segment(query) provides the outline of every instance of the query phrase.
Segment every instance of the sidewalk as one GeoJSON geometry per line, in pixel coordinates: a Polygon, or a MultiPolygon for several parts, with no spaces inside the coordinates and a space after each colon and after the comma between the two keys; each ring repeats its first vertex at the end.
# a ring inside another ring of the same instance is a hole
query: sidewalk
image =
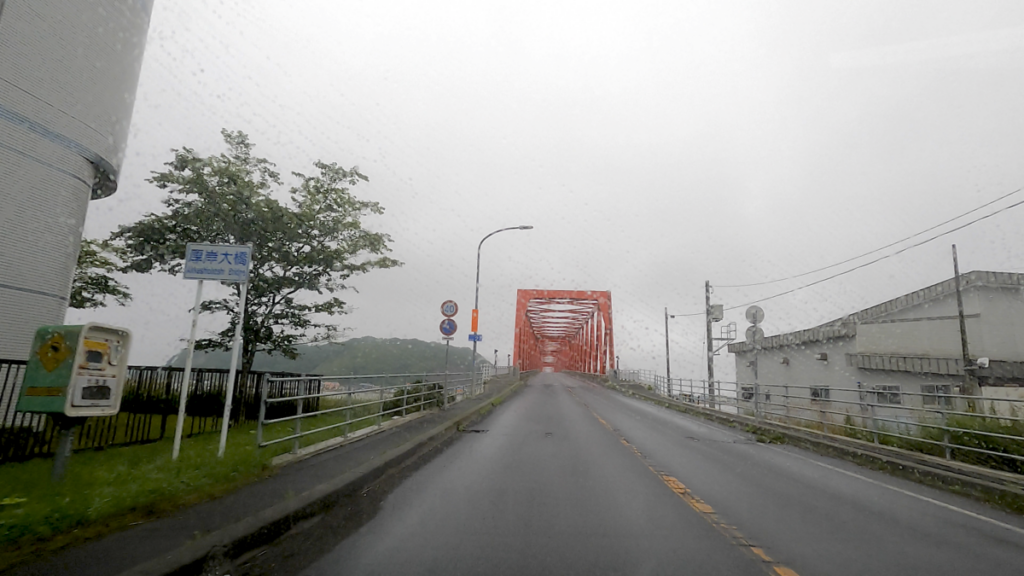
{"type": "Polygon", "coordinates": [[[279,469],[275,475],[246,486],[231,494],[181,510],[172,516],[162,517],[78,546],[68,548],[36,561],[6,569],[2,573],[20,576],[52,575],[103,576],[120,573],[156,559],[165,558],[187,545],[201,544],[205,537],[245,522],[252,524],[255,516],[268,517],[281,508],[282,504],[299,500],[315,489],[323,492],[326,485],[344,475],[388,465],[386,453],[399,451],[414,443],[425,443],[449,433],[460,421],[470,419],[497,397],[507,395],[518,381],[505,376],[491,380],[482,395],[453,404],[445,411],[434,411],[364,439],[310,457],[279,469]]]}

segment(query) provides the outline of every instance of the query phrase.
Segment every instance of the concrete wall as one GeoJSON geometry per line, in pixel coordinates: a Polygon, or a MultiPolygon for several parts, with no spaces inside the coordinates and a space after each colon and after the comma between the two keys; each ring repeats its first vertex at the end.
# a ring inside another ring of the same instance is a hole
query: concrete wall
{"type": "MultiPolygon", "coordinates": [[[[961,357],[961,343],[955,294],[949,294],[930,302],[908,307],[857,326],[857,353],[956,358],[961,357]]],[[[1024,361],[1024,288],[983,286],[976,285],[963,289],[965,320],[971,354],[976,357],[987,357],[994,360],[1024,361]]]]}
{"type": "Polygon", "coordinates": [[[88,202],[111,194],[116,188],[116,179],[124,154],[152,6],[151,0],[5,0],[0,11],[0,207],[0,358],[27,359],[32,336],[38,325],[63,323],[88,202]]]}
{"type": "MultiPolygon", "coordinates": [[[[790,417],[842,423],[847,415],[855,419],[869,414],[860,407],[861,396],[857,391],[859,385],[867,390],[879,385],[899,385],[902,393],[902,404],[876,408],[876,416],[898,420],[915,420],[921,415],[904,407],[924,407],[921,385],[932,384],[955,386],[961,382],[958,377],[860,369],[847,366],[845,354],[857,351],[856,338],[841,338],[826,342],[782,347],[758,352],[758,383],[762,396],[768,393],[773,403],[782,404],[786,395],[790,417]],[[811,400],[811,386],[829,386],[830,399],[826,401],[811,400]],[[829,361],[819,361],[814,358],[818,353],[827,353],[829,361]],[[789,365],[782,364],[782,358],[788,358],[789,365]]],[[[741,385],[753,383],[753,368],[746,364],[754,358],[751,353],[735,354],[738,380],[741,385]]],[[[768,408],[776,414],[785,415],[786,411],[780,406],[768,408]]],[[[754,402],[744,402],[742,406],[752,408],[754,402]]],[[[870,394],[864,394],[866,400],[874,397],[870,394]]]]}
{"type": "MultiPolygon", "coordinates": [[[[951,294],[930,302],[908,307],[857,325],[857,353],[957,358],[961,356],[961,345],[957,307],[955,295],[951,294]]],[[[978,335],[977,344],[981,344],[980,328],[981,322],[978,289],[972,289],[964,292],[964,304],[968,333],[978,335]]]]}
{"type": "Polygon", "coordinates": [[[985,357],[996,360],[1017,361],[1024,361],[1024,287],[985,287],[978,291],[978,304],[982,315],[978,327],[967,326],[968,338],[972,356],[985,357]]]}
{"type": "Polygon", "coordinates": [[[986,414],[995,414],[1001,416],[1017,418],[1024,417],[1024,388],[1013,386],[1002,387],[984,386],[981,389],[983,398],[991,399],[996,401],[982,402],[981,409],[986,414]]]}

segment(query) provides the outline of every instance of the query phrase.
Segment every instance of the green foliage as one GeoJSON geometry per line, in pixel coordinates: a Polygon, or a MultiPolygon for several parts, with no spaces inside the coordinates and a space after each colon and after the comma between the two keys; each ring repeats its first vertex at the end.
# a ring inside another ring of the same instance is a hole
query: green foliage
{"type": "MultiPolygon", "coordinates": [[[[995,418],[978,418],[963,416],[948,417],[947,426],[963,430],[964,432],[954,431],[949,433],[949,442],[954,445],[986,450],[1020,457],[1024,457],[1024,421],[995,418]],[[977,432],[1000,434],[1015,437],[1014,439],[992,437],[977,432]]],[[[963,462],[1024,475],[1024,461],[1012,458],[953,448],[951,456],[956,460],[963,462]]],[[[925,429],[921,434],[923,438],[935,441],[943,441],[944,431],[936,429],[925,429]]],[[[935,452],[942,455],[943,447],[932,445],[935,452]]]]}
{"type": "MultiPolygon", "coordinates": [[[[884,423],[878,423],[878,444],[941,457],[945,457],[945,448],[935,442],[947,442],[952,445],[950,457],[956,461],[1024,475],[1024,462],[1011,457],[983,453],[956,447],[971,448],[1024,457],[1024,422],[1019,420],[991,417],[951,416],[947,420],[947,426],[963,431],[950,431],[947,441],[946,432],[940,428],[908,426],[912,429],[918,428],[914,438],[902,437],[893,434],[909,435],[908,430],[896,430],[884,423]],[[992,433],[1016,437],[1012,439],[987,436],[992,433]]],[[[872,443],[875,435],[870,431],[850,428],[856,424],[848,414],[840,431],[845,436],[872,443]]]]}
{"type": "Polygon", "coordinates": [[[110,244],[92,239],[83,238],[81,244],[69,299],[69,308],[81,309],[99,308],[107,306],[107,298],[113,298],[118,305],[125,306],[132,298],[127,286],[113,278],[111,274],[120,270],[121,266],[116,259],[125,253],[117,247],[110,244]]]}
{"type": "MultiPolygon", "coordinates": [[[[75,452],[69,461],[65,482],[50,483],[52,460],[40,458],[0,465],[0,568],[20,559],[45,554],[60,547],[122,529],[133,523],[180,510],[186,506],[217,497],[272,474],[271,459],[292,449],[292,442],[283,442],[260,449],[255,444],[255,423],[230,428],[224,459],[216,458],[220,434],[202,434],[183,438],[180,457],[176,462],[171,461],[171,438],[148,444],[75,452]]],[[[372,405],[304,419],[303,430],[311,430],[349,419],[377,413],[380,405],[372,405]]],[[[372,418],[302,438],[299,445],[305,446],[377,424],[372,418]]],[[[267,441],[293,434],[293,421],[268,425],[263,432],[267,441]]],[[[168,419],[168,429],[174,429],[174,416],[168,419]]]]}
{"type": "MultiPolygon", "coordinates": [[[[406,414],[417,412],[422,410],[440,406],[443,400],[442,384],[436,383],[418,386],[412,386],[407,389],[399,389],[394,391],[391,399],[384,403],[383,411],[386,412],[404,407],[406,414]]],[[[422,384],[423,380],[417,380],[412,384],[422,384]]]]}
{"type": "MultiPolygon", "coordinates": [[[[197,242],[252,245],[253,251],[245,309],[242,367],[248,373],[259,351],[296,358],[302,342],[335,340],[340,332],[334,323],[317,319],[347,313],[346,304],[336,295],[349,287],[346,282],[353,276],[375,269],[399,266],[400,262],[388,257],[390,236],[363,229],[362,217],[382,214],[385,209],[375,202],[359,200],[349,190],[360,181],[369,181],[357,168],[345,169],[333,163],[314,162],[315,174],[292,173],[299,183],[288,191],[289,202],[281,203],[271,193],[283,184],[272,162],[253,155],[253,145],[245,133],[221,130],[228,152],[205,157],[186,147],[176,151],[163,172],[154,172],[148,181],[169,195],[162,201],[167,210],[160,214],[150,213],[137,222],[119,228],[110,239],[125,249],[125,271],[179,273],[183,270],[186,243],[197,242]]],[[[215,336],[197,341],[198,350],[229,350],[234,334],[240,286],[233,283],[231,297],[204,301],[200,309],[205,313],[228,313],[229,326],[215,336]]]]}
{"type": "Polygon", "coordinates": [[[88,533],[88,529],[115,516],[127,515],[132,520],[208,498],[264,475],[273,453],[257,451],[251,434],[246,430],[231,430],[225,459],[215,458],[219,435],[209,434],[183,440],[181,456],[177,462],[170,462],[170,439],[151,444],[94,451],[76,452],[69,461],[65,482],[55,484],[48,481],[52,459],[36,459],[20,463],[9,463],[0,467],[0,498],[15,497],[25,499],[21,504],[0,507],[0,544],[22,541],[15,549],[25,548],[26,540],[49,540],[72,529],[88,533]]]}

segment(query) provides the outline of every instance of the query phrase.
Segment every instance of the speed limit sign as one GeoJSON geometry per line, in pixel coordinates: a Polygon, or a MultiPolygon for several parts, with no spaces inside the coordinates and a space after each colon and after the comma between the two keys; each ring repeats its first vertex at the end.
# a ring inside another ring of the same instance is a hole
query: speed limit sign
{"type": "Polygon", "coordinates": [[[458,306],[456,302],[452,300],[447,300],[442,304],[441,308],[441,312],[444,317],[450,318],[458,314],[458,306]]]}

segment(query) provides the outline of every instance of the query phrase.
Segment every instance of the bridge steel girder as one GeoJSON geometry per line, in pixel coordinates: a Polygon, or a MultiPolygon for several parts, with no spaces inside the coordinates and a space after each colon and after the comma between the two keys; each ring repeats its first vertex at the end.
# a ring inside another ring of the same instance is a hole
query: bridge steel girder
{"type": "Polygon", "coordinates": [[[513,362],[520,370],[575,371],[597,374],[605,374],[614,367],[614,336],[612,318],[611,295],[610,291],[530,290],[519,289],[517,293],[517,300],[513,362]]]}

